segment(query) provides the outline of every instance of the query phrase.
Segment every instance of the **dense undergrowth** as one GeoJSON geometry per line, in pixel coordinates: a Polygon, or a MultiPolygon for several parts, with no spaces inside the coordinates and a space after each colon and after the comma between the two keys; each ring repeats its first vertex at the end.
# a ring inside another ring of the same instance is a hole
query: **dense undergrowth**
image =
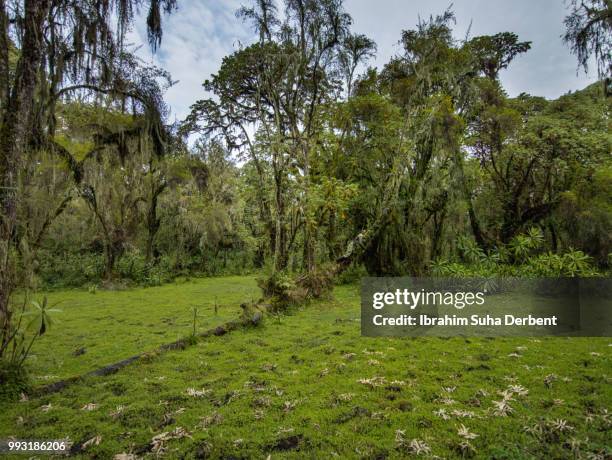
{"type": "MultiPolygon", "coordinates": [[[[117,262],[115,269],[114,279],[124,283],[143,286],[158,286],[172,281],[178,277],[192,277],[234,275],[246,275],[256,271],[249,254],[237,252],[229,252],[218,257],[209,257],[208,255],[194,256],[182,259],[164,255],[153,261],[147,261],[145,256],[138,251],[134,250],[123,255],[117,262]]],[[[67,251],[65,252],[46,252],[37,266],[36,275],[39,287],[43,289],[56,288],[66,288],[102,285],[105,281],[105,264],[104,255],[100,253],[88,252],[78,253],[67,251]]]]}
{"type": "MultiPolygon", "coordinates": [[[[473,240],[466,238],[459,238],[457,244],[458,254],[455,259],[439,259],[431,263],[430,274],[434,276],[447,277],[534,277],[549,278],[605,276],[608,271],[605,267],[598,267],[594,262],[593,258],[581,251],[572,249],[561,252],[553,252],[545,248],[543,235],[539,228],[533,228],[526,233],[518,235],[508,245],[501,245],[488,251],[483,250],[475,244],[473,240]]],[[[608,265],[612,262],[612,254],[610,254],[608,265]]]]}

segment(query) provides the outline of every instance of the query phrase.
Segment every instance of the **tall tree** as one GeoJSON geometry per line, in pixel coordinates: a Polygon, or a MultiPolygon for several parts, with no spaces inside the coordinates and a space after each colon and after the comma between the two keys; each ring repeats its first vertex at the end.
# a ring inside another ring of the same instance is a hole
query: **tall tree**
{"type": "MultiPolygon", "coordinates": [[[[252,22],[259,36],[258,42],[239,51],[225,59],[220,70],[205,86],[217,96],[217,101],[211,99],[200,101],[193,106],[187,125],[195,126],[201,121],[207,134],[221,133],[230,147],[244,146],[261,176],[265,170],[260,163],[267,158],[272,169],[274,222],[270,226],[276,270],[287,269],[290,240],[288,233],[288,214],[287,191],[290,185],[299,189],[301,227],[303,231],[303,258],[305,267],[310,273],[316,269],[316,218],[311,199],[313,159],[324,121],[324,108],[339,94],[342,65],[350,75],[361,61],[371,54],[374,45],[363,36],[354,44],[352,55],[344,46],[355,41],[349,38],[350,17],[344,12],[341,0],[285,0],[282,20],[279,15],[274,2],[261,0],[250,8],[242,8],[238,14],[252,22]]],[[[262,207],[269,216],[264,184],[265,180],[262,175],[261,181],[262,207]]]]}
{"type": "Polygon", "coordinates": [[[77,2],[66,0],[24,0],[0,3],[0,86],[0,118],[2,122],[0,129],[0,256],[0,328],[3,350],[11,328],[11,313],[8,300],[15,285],[13,265],[19,237],[17,217],[19,177],[28,151],[34,148],[53,147],[52,139],[55,127],[55,102],[63,96],[73,92],[100,94],[121,94],[126,98],[144,103],[143,98],[130,91],[129,84],[121,70],[123,66],[123,45],[125,35],[137,9],[145,4],[149,7],[147,21],[150,42],[154,48],[161,42],[161,8],[170,13],[176,6],[176,0],[130,0],[126,1],[88,0],[77,2]],[[11,42],[15,44],[18,57],[14,72],[10,70],[8,52],[11,42]]]}

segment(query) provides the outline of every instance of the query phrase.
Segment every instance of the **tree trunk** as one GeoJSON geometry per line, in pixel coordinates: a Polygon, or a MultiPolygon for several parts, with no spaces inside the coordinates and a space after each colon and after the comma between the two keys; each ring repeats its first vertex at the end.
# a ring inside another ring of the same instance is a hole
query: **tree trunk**
{"type": "Polygon", "coordinates": [[[331,211],[329,216],[327,228],[327,238],[328,256],[330,260],[335,260],[338,256],[336,241],[336,213],[333,211],[331,211]]]}
{"type": "Polygon", "coordinates": [[[105,276],[104,274],[105,279],[109,281],[113,279],[113,275],[115,260],[115,256],[114,249],[112,243],[107,242],[105,250],[106,259],[105,268],[105,276]]]}
{"type": "Polygon", "coordinates": [[[309,157],[309,150],[308,146],[303,146],[304,164],[304,179],[305,183],[304,192],[305,199],[304,208],[304,260],[304,266],[308,274],[309,273],[313,273],[316,269],[315,250],[316,238],[314,229],[312,227],[310,219],[310,180],[309,157]]]}
{"type": "Polygon", "coordinates": [[[286,229],[284,221],[285,213],[285,205],[284,200],[282,179],[278,173],[275,176],[275,192],[276,208],[275,231],[274,260],[274,267],[275,271],[281,271],[286,269],[288,261],[287,254],[286,229]]]}
{"type": "Polygon", "coordinates": [[[551,236],[551,243],[553,252],[557,253],[558,247],[558,239],[557,234],[554,223],[551,221],[548,222],[548,226],[551,236]]]}
{"type": "Polygon", "coordinates": [[[488,243],[482,231],[476,215],[470,191],[466,183],[463,165],[463,159],[460,150],[457,148],[453,154],[455,165],[459,173],[459,178],[461,190],[468,207],[468,215],[472,232],[477,245],[484,251],[488,251],[489,247],[488,243]]]}
{"type": "Polygon", "coordinates": [[[161,223],[157,215],[157,206],[159,197],[166,187],[166,183],[161,183],[156,186],[152,184],[152,191],[151,200],[147,216],[147,229],[146,254],[146,262],[150,263],[152,259],[155,238],[161,223]]]}
{"type": "Polygon", "coordinates": [[[510,202],[505,208],[501,228],[500,239],[503,244],[508,244],[515,235],[519,227],[519,217],[516,208],[516,204],[510,202]]]}
{"type": "Polygon", "coordinates": [[[488,243],[485,239],[475,212],[472,200],[470,196],[466,196],[467,206],[468,204],[468,214],[473,235],[476,242],[479,247],[484,251],[488,250],[488,243]]]}
{"type": "Polygon", "coordinates": [[[442,238],[444,231],[444,226],[446,215],[446,207],[439,213],[434,213],[433,218],[433,223],[434,227],[432,239],[432,246],[431,259],[434,260],[438,259],[441,255],[442,251],[442,238]]]}
{"type": "Polygon", "coordinates": [[[275,252],[276,232],[276,224],[272,216],[272,213],[268,196],[266,192],[265,181],[265,174],[260,162],[252,146],[250,149],[252,162],[254,163],[257,172],[258,182],[258,189],[260,212],[261,217],[265,224],[269,240],[269,251],[272,256],[275,252]]]}
{"type": "MultiPolygon", "coordinates": [[[[15,282],[10,260],[12,249],[15,245],[14,234],[17,221],[17,198],[18,177],[23,161],[24,151],[30,140],[30,125],[34,108],[33,104],[41,58],[43,27],[50,4],[50,0],[26,0],[24,7],[25,14],[23,39],[13,87],[4,108],[2,127],[0,133],[0,213],[2,220],[0,224],[0,330],[3,342],[7,340],[11,326],[11,314],[8,302],[15,282]]],[[[6,81],[0,84],[6,85],[6,81]]]]}
{"type": "Polygon", "coordinates": [[[305,222],[304,231],[304,267],[308,273],[313,273],[316,269],[315,250],[316,238],[315,231],[308,222],[305,222]]]}
{"type": "Polygon", "coordinates": [[[153,259],[153,250],[155,235],[156,231],[154,230],[149,226],[148,227],[148,231],[146,243],[145,254],[145,261],[148,265],[153,259]]]}
{"type": "Polygon", "coordinates": [[[9,55],[10,51],[8,31],[9,26],[8,17],[6,9],[6,0],[0,0],[0,114],[3,112],[8,102],[10,87],[9,55]]]}

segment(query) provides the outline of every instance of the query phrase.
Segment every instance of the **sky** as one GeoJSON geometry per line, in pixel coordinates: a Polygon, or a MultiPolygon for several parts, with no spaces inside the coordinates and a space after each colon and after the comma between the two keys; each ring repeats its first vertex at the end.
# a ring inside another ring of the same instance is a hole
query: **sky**
{"type": "MultiPolygon", "coordinates": [[[[563,18],[567,13],[564,0],[453,0],[452,7],[457,19],[455,30],[456,38],[464,38],[469,28],[471,37],[507,31],[516,33],[521,41],[532,41],[531,50],[515,59],[508,69],[501,72],[500,77],[508,94],[512,97],[524,92],[553,99],[572,90],[580,89],[597,80],[595,68],[587,75],[581,70],[577,73],[577,61],[560,38],[564,31],[563,18]]],[[[170,121],[183,119],[189,112],[190,105],[198,99],[208,97],[202,86],[203,81],[218,70],[223,57],[252,42],[254,37],[252,29],[234,14],[242,4],[249,4],[249,0],[178,0],[179,9],[171,15],[163,17],[163,36],[160,49],[153,55],[147,45],[145,19],[140,17],[128,40],[135,46],[141,45],[137,52],[147,63],[153,63],[169,71],[177,83],[166,92],[166,99],[171,109],[170,121]]],[[[369,64],[380,68],[400,51],[398,44],[402,30],[414,28],[420,18],[426,19],[431,15],[440,14],[451,5],[450,0],[345,0],[345,9],[353,18],[352,32],[366,34],[378,44],[378,54],[369,64]]]]}

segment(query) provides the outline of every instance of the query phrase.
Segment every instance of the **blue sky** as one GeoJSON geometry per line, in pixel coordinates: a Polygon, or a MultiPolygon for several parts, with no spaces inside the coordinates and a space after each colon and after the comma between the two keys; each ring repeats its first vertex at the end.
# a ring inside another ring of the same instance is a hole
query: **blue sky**
{"type": "MultiPolygon", "coordinates": [[[[457,19],[455,33],[458,38],[463,38],[471,23],[471,36],[508,31],[517,33],[520,39],[532,41],[532,50],[516,59],[508,70],[502,72],[501,77],[504,86],[511,97],[523,92],[553,98],[572,90],[580,89],[597,79],[595,69],[587,76],[582,70],[577,74],[576,61],[560,38],[563,31],[563,19],[566,13],[564,0],[454,0],[453,6],[457,19]]],[[[166,99],[172,110],[171,120],[184,118],[189,113],[189,106],[196,100],[207,96],[201,83],[218,69],[224,56],[235,51],[240,44],[249,44],[253,38],[252,30],[234,14],[241,4],[249,4],[248,0],[179,0],[179,9],[170,16],[164,16],[162,46],[154,56],[146,46],[146,32],[144,20],[138,20],[129,40],[135,45],[145,44],[137,52],[148,62],[152,62],[168,70],[178,83],[167,92],[166,99]]],[[[345,8],[353,18],[353,31],[366,34],[378,44],[378,55],[370,64],[381,67],[400,50],[397,45],[402,30],[413,28],[419,19],[443,12],[450,4],[450,0],[345,0],[345,8]]]]}

